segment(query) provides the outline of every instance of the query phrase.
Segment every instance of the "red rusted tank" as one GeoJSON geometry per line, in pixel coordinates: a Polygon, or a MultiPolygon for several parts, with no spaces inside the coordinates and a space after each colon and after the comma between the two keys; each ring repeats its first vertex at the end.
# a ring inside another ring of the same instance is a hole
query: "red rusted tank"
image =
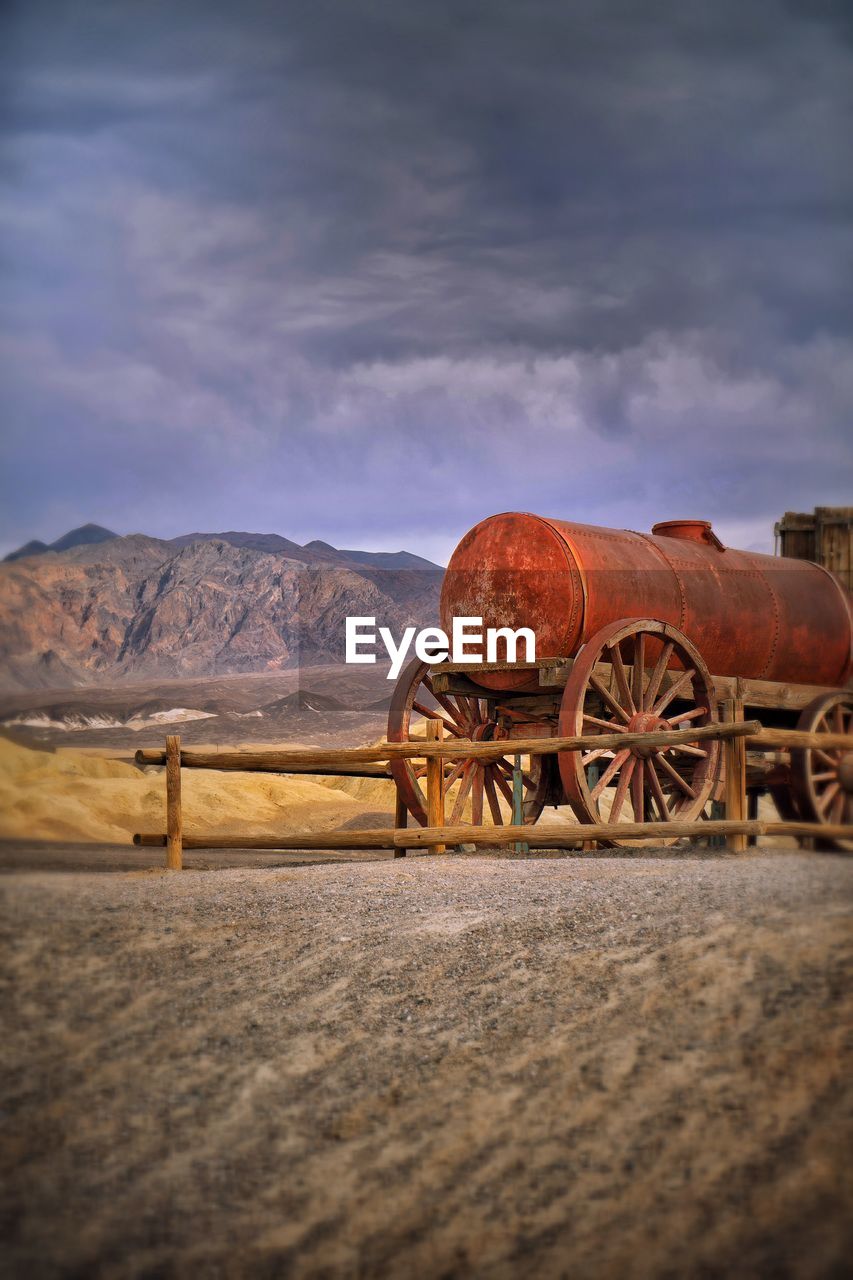
{"type": "MultiPolygon", "coordinates": [[[[537,635],[537,658],[571,656],[604,625],[623,618],[653,618],[673,623],[699,648],[711,673],[828,686],[843,685],[850,674],[853,619],[849,595],[833,575],[816,564],[725,548],[705,520],[682,520],[661,522],[648,534],[596,527],[514,512],[488,517],[465,535],[452,556],[445,576],[441,604],[442,625],[448,630],[453,616],[482,616],[484,627],[531,627],[537,635]]],[[[526,676],[478,672],[478,682],[493,688],[524,688],[526,676]]]]}

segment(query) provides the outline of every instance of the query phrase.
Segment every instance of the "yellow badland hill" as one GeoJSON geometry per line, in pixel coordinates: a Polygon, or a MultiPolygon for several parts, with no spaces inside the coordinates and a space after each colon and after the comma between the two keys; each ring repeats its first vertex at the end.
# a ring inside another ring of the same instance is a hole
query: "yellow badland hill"
{"type": "MultiPolygon", "coordinates": [[[[163,831],[165,799],[163,770],[151,768],[143,771],[129,763],[72,750],[53,752],[33,750],[4,739],[0,741],[0,838],[128,843],[134,831],[163,831]]],[[[365,813],[394,810],[393,784],[373,779],[317,779],[267,774],[189,770],[183,772],[182,789],[185,834],[196,836],[212,833],[273,835],[284,830],[325,831],[356,820],[365,813]]]]}

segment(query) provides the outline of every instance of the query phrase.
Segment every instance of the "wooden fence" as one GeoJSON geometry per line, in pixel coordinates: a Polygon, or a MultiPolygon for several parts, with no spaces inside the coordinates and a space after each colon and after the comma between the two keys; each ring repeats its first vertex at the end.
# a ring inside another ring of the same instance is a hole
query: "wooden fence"
{"type": "Polygon", "coordinates": [[[182,751],[179,736],[167,736],[165,750],[139,750],[134,758],[139,765],[166,766],[166,833],[134,835],[135,845],[166,847],[166,868],[181,870],[183,849],[206,848],[290,850],[391,849],[400,857],[410,848],[426,848],[435,854],[462,845],[534,847],[540,849],[589,847],[612,838],[629,839],[724,837],[731,852],[743,851],[750,836],[771,835],[853,840],[853,825],[747,819],[746,782],[746,750],[853,748],[853,739],[848,735],[762,728],[760,721],[742,719],[742,708],[734,701],[725,704],[723,722],[689,730],[467,742],[444,739],[442,721],[428,720],[425,740],[337,750],[182,751]],[[690,821],[525,826],[521,824],[521,756],[628,746],[667,747],[690,744],[703,739],[721,739],[725,757],[725,819],[690,821]],[[390,777],[388,766],[392,760],[415,760],[426,762],[428,827],[407,828],[405,810],[398,801],[394,828],[320,833],[289,832],[278,836],[228,836],[184,837],[182,827],[181,768],[349,776],[390,777]],[[445,826],[445,763],[467,758],[489,761],[509,754],[516,756],[513,822],[504,826],[445,826]]]}

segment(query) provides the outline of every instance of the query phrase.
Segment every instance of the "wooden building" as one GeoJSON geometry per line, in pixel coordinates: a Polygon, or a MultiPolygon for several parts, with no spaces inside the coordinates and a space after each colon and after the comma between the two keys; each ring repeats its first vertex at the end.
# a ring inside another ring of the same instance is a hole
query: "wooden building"
{"type": "Polygon", "coordinates": [[[774,527],[776,554],[787,557],[803,559],[815,562],[832,571],[849,590],[853,590],[853,507],[827,508],[819,507],[812,513],[787,512],[774,527]]]}

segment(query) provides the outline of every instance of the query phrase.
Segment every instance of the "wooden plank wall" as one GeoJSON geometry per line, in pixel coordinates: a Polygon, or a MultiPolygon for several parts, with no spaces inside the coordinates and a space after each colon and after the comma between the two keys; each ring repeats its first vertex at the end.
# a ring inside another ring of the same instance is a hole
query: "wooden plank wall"
{"type": "Polygon", "coordinates": [[[847,588],[853,590],[853,507],[817,507],[813,513],[787,512],[775,527],[778,553],[783,556],[813,561],[832,571],[847,588]]]}
{"type": "Polygon", "coordinates": [[[816,518],[815,539],[818,562],[837,575],[848,589],[853,589],[853,508],[816,508],[816,518]]]}

